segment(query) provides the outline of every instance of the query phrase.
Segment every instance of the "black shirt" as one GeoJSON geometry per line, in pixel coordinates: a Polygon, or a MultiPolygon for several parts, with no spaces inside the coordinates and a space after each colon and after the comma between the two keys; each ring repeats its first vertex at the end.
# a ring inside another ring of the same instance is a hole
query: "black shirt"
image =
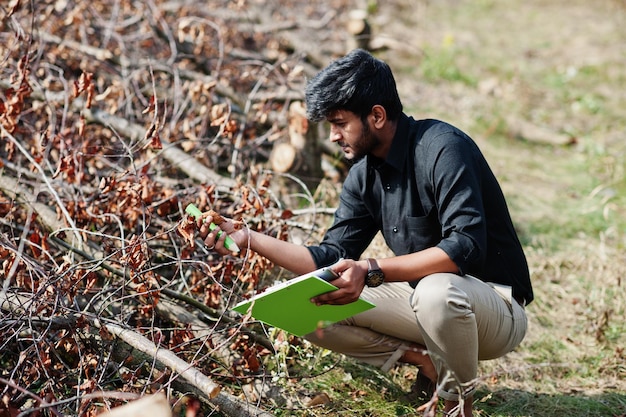
{"type": "Polygon", "coordinates": [[[402,114],[389,152],[385,161],[369,155],[356,163],[350,170],[344,183],[334,221],[320,245],[308,247],[318,267],[331,264],[340,258],[359,259],[378,231],[382,231],[385,241],[395,255],[404,255],[435,246],[445,251],[456,264],[461,274],[470,274],[482,280],[512,286],[514,297],[524,299],[527,305],[533,300],[533,294],[527,262],[515,230],[501,188],[476,143],[462,131],[446,123],[435,120],[416,120],[402,114]]]}

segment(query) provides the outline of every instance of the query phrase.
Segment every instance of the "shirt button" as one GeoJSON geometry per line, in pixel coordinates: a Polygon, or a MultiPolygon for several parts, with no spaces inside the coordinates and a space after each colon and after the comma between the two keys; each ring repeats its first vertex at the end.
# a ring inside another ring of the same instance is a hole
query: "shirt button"
{"type": "Polygon", "coordinates": [[[388,184],[386,184],[385,188],[388,192],[391,188],[392,187],[388,184]]]}
{"type": "Polygon", "coordinates": [[[394,233],[397,233],[398,232],[398,228],[397,227],[393,227],[393,229],[392,229],[394,233]]]}

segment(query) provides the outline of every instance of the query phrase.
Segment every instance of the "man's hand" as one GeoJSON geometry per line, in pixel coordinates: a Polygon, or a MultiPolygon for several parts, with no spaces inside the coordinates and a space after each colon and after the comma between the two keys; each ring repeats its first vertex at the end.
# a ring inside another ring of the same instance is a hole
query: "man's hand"
{"type": "Polygon", "coordinates": [[[311,301],[318,305],[328,304],[333,305],[338,305],[347,304],[356,301],[359,297],[365,285],[365,278],[368,270],[367,261],[342,260],[329,267],[334,271],[339,274],[340,277],[330,282],[339,289],[312,298],[311,301]]]}
{"type": "Polygon", "coordinates": [[[230,219],[227,219],[220,216],[219,222],[213,230],[210,229],[210,223],[216,223],[214,218],[209,214],[197,220],[197,224],[200,237],[208,248],[222,255],[232,254],[232,251],[228,249],[224,246],[224,242],[227,236],[234,240],[239,248],[246,248],[248,244],[248,234],[246,228],[242,228],[240,223],[237,223],[230,219]]]}

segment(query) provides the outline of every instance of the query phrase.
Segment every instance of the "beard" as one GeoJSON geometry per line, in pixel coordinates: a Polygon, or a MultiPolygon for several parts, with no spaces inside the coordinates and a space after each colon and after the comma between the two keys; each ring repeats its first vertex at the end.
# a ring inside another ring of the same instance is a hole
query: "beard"
{"type": "Polygon", "coordinates": [[[352,165],[362,159],[368,154],[375,148],[379,145],[380,141],[376,136],[372,134],[368,124],[365,120],[362,123],[362,130],[361,135],[357,141],[356,140],[352,146],[351,145],[352,155],[346,155],[346,158],[352,165]]]}

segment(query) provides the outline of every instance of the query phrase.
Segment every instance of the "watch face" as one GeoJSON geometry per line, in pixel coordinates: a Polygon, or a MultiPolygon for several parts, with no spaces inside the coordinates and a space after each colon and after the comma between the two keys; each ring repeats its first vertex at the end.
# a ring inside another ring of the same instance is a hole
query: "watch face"
{"type": "Polygon", "coordinates": [[[380,285],[384,282],[384,275],[382,271],[380,270],[372,270],[374,271],[369,271],[366,278],[366,285],[369,287],[376,287],[380,285]]]}

